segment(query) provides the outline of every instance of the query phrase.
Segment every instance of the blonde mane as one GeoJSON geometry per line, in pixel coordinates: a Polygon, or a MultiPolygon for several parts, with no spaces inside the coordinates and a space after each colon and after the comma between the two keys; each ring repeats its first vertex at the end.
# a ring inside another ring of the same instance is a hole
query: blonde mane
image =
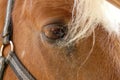
{"type": "Polygon", "coordinates": [[[67,37],[69,43],[73,42],[73,41],[82,39],[91,35],[91,33],[93,33],[96,27],[103,27],[109,34],[116,33],[114,34],[119,35],[120,29],[119,30],[120,26],[120,10],[115,7],[111,4],[109,3],[105,0],[74,0],[73,10],[72,15],[72,21],[70,23],[71,28],[70,29],[69,35],[67,37]],[[100,25],[102,26],[97,26],[100,25]]]}
{"type": "MultiPolygon", "coordinates": [[[[113,33],[117,35],[118,36],[119,36],[120,30],[120,9],[119,9],[108,2],[106,1],[108,0],[74,0],[73,8],[72,13],[72,18],[69,24],[68,24],[70,27],[67,37],[65,38],[67,42],[67,43],[71,43],[71,42],[85,38],[91,35],[97,27],[101,27],[105,29],[110,35],[113,33]]],[[[21,15],[24,15],[25,11],[25,9],[32,9],[33,0],[29,1],[25,0],[23,6],[21,15]],[[25,5],[30,4],[30,6],[28,7],[25,5]],[[25,8],[26,7],[28,8],[25,8]]],[[[30,14],[32,14],[31,12],[30,14]]]]}

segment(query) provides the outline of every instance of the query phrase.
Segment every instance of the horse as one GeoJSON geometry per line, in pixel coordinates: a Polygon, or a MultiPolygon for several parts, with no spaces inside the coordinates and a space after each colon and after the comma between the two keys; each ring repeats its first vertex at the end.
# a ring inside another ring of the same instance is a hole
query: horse
{"type": "MultiPolygon", "coordinates": [[[[11,16],[12,18],[13,29],[13,33],[12,40],[14,44],[14,49],[19,59],[22,63],[37,80],[120,80],[120,9],[114,6],[106,0],[15,0],[14,3],[11,16]]],[[[0,33],[2,34],[5,18],[7,4],[8,0],[0,0],[0,33]]],[[[18,80],[18,79],[14,72],[9,65],[8,65],[4,73],[3,80],[18,80]]],[[[10,48],[9,44],[3,51],[3,57],[7,57],[10,48]]],[[[2,37],[0,39],[0,45],[2,45],[2,37]]]]}

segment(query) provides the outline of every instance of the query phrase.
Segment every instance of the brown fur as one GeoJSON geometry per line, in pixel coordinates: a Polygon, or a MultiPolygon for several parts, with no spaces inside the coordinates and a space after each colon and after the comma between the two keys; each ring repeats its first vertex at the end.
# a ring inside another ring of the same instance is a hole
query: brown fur
{"type": "MultiPolygon", "coordinates": [[[[120,80],[120,49],[120,40],[114,34],[109,36],[107,32],[99,26],[98,27],[95,31],[95,44],[91,55],[85,64],[81,67],[80,67],[82,62],[84,61],[92,47],[93,38],[92,34],[90,37],[83,39],[78,42],[66,47],[61,48],[56,45],[54,45],[44,40],[42,40],[41,35],[40,37],[42,27],[44,27],[44,25],[49,23],[49,22],[55,18],[56,19],[62,19],[67,24],[69,21],[71,17],[72,6],[73,2],[71,0],[16,0],[15,3],[12,16],[13,20],[13,40],[15,47],[16,54],[17,54],[22,62],[31,73],[35,76],[37,80],[120,80]],[[24,2],[26,1],[26,5],[24,8],[24,2]]],[[[0,0],[0,31],[2,34],[2,29],[3,27],[7,0],[0,0]]],[[[4,76],[4,80],[17,80],[17,78],[9,66],[6,71],[4,76]]],[[[6,49],[4,54],[7,55],[8,49],[6,49]]],[[[2,44],[1,39],[0,40],[0,44],[2,44]]]]}

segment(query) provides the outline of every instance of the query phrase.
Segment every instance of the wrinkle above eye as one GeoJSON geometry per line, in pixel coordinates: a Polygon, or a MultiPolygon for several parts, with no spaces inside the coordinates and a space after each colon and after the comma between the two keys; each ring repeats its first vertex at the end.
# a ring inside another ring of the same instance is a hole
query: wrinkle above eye
{"type": "Polygon", "coordinates": [[[47,24],[57,21],[61,21],[67,23],[69,22],[72,16],[71,12],[69,12],[65,10],[61,9],[54,10],[48,9],[50,10],[46,9],[41,10],[43,11],[39,10],[35,11],[34,12],[32,15],[32,16],[34,20],[35,24],[37,24],[38,29],[39,28],[45,26],[47,24]],[[42,12],[37,12],[40,11],[42,12]]]}

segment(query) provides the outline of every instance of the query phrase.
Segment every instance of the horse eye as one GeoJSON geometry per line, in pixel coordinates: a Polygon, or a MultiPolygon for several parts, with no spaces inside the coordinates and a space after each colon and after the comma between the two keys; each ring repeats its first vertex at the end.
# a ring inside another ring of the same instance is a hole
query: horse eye
{"type": "Polygon", "coordinates": [[[45,26],[43,30],[44,35],[49,39],[56,40],[63,38],[64,38],[67,32],[67,27],[65,25],[61,24],[50,24],[46,26],[45,26]]]}

